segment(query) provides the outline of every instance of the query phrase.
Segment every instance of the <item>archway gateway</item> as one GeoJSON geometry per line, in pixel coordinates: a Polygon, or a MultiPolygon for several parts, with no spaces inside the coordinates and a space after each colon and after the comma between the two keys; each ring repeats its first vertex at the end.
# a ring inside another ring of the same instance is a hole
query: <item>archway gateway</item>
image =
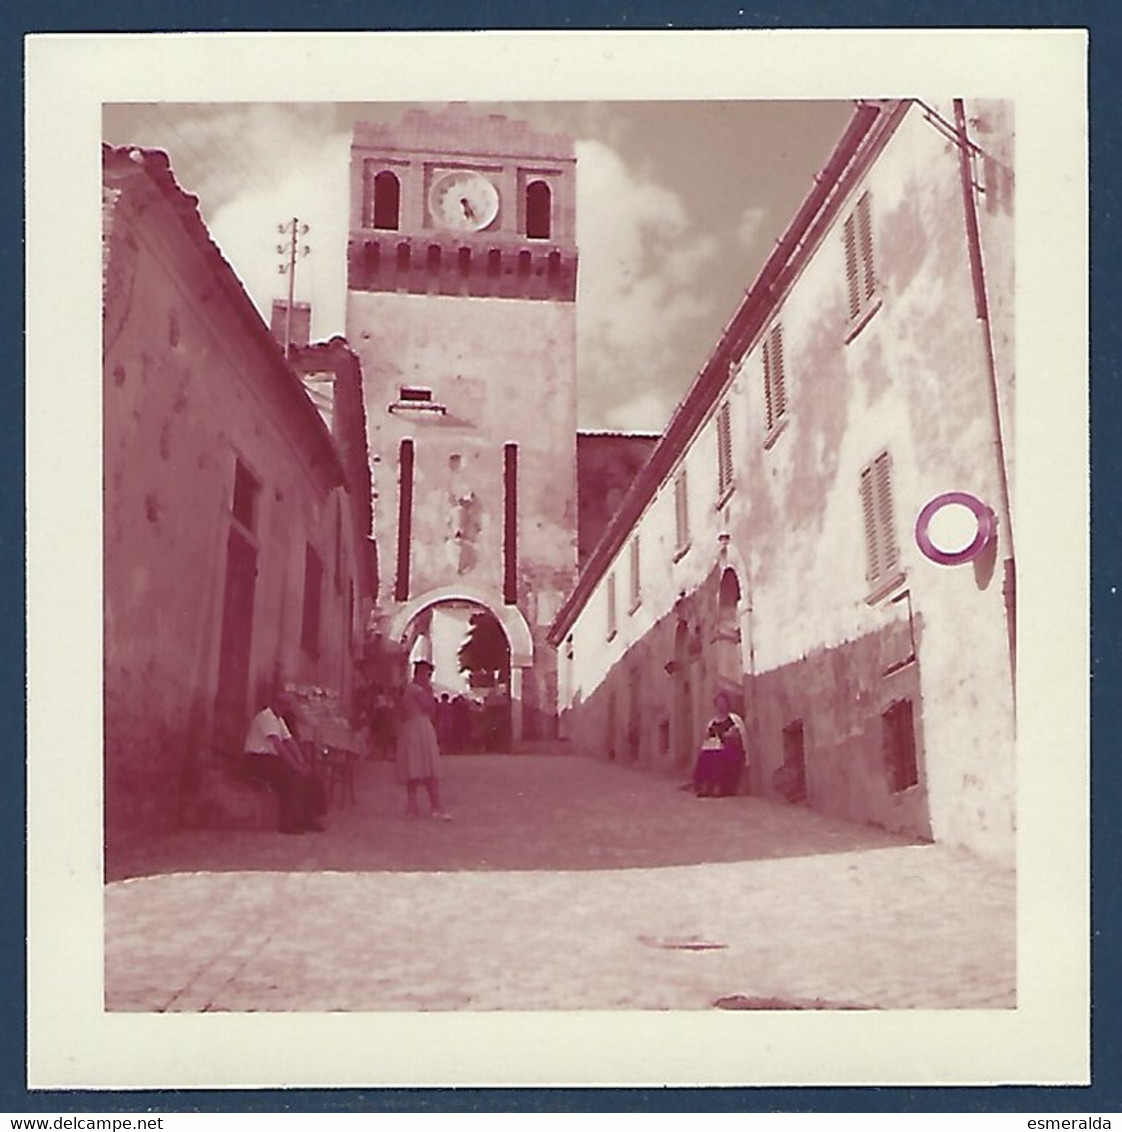
{"type": "Polygon", "coordinates": [[[418,596],[401,607],[390,620],[389,637],[400,645],[404,645],[415,622],[427,613],[440,607],[472,609],[489,613],[501,627],[508,643],[510,656],[510,676],[509,689],[511,738],[517,740],[525,738],[523,703],[524,673],[534,665],[534,643],[528,623],[516,606],[505,604],[498,597],[463,587],[448,586],[439,588],[418,596]]]}

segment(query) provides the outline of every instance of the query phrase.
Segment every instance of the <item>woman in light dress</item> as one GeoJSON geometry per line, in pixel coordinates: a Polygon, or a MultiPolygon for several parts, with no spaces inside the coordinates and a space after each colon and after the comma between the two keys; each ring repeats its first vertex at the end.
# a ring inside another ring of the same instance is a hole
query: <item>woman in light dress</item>
{"type": "Polygon", "coordinates": [[[428,795],[431,817],[447,821],[451,817],[442,807],[439,791],[440,750],[435,727],[436,703],[431,686],[434,665],[421,659],[414,664],[413,679],[404,691],[401,702],[401,721],[397,737],[396,766],[398,781],[405,784],[407,792],[406,817],[419,817],[418,792],[423,785],[428,795]]]}

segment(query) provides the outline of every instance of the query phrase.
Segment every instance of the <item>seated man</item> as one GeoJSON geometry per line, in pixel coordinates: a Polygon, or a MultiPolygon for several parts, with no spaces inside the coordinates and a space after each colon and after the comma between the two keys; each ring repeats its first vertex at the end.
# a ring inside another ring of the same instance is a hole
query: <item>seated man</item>
{"type": "Polygon", "coordinates": [[[282,717],[285,704],[282,695],[274,695],[256,715],[250,725],[244,747],[245,772],[268,783],[278,794],[280,805],[279,832],[297,834],[307,831],[322,831],[324,827],[319,820],[327,808],[323,788],[282,717]]]}

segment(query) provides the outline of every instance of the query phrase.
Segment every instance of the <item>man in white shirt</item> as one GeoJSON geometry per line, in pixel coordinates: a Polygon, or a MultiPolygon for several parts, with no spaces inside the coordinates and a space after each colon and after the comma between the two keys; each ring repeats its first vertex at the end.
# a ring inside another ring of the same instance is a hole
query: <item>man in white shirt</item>
{"type": "Polygon", "coordinates": [[[280,803],[279,832],[295,834],[324,829],[317,817],[322,810],[322,791],[281,714],[284,704],[282,696],[274,696],[269,704],[261,709],[250,723],[244,746],[245,773],[264,781],[276,790],[280,803]]]}

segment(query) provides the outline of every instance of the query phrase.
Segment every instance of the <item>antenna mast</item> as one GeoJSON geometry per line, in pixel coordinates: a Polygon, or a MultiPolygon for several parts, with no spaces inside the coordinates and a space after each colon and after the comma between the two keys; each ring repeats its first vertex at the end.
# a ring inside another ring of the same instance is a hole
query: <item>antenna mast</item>
{"type": "Polygon", "coordinates": [[[287,241],[276,245],[277,255],[287,256],[287,262],[283,262],[278,265],[278,273],[288,275],[288,296],[285,315],[284,356],[288,360],[291,350],[292,326],[296,269],[298,259],[310,255],[311,248],[307,245],[300,247],[299,240],[309,232],[309,224],[299,222],[298,217],[293,217],[290,222],[278,224],[277,229],[280,234],[289,236],[287,241]]]}

